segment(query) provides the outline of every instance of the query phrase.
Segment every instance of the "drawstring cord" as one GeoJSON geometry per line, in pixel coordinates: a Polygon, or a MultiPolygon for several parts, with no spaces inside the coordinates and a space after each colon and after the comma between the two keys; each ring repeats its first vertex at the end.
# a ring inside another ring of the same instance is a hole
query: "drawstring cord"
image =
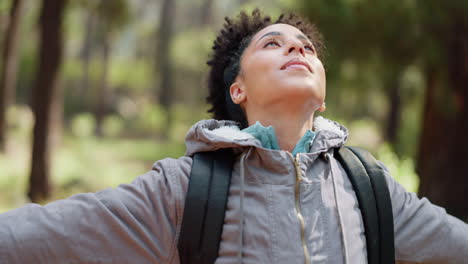
{"type": "MultiPolygon", "coordinates": [[[[238,262],[240,264],[242,263],[243,247],[244,220],[244,204],[245,192],[244,188],[245,184],[245,160],[250,154],[253,148],[251,146],[242,156],[240,160],[240,210],[239,233],[239,237],[238,241],[239,249],[237,256],[238,262]]],[[[344,252],[344,263],[348,263],[348,250],[346,244],[346,240],[343,223],[343,219],[341,211],[338,203],[339,197],[337,190],[337,185],[334,171],[332,162],[337,162],[331,159],[329,153],[324,153],[323,157],[329,165],[329,169],[332,181],[333,188],[338,216],[339,223],[342,237],[344,252]]]]}
{"type": "Polygon", "coordinates": [[[238,263],[240,264],[242,263],[243,245],[244,220],[244,199],[245,171],[245,162],[246,158],[251,152],[253,148],[251,146],[244,155],[242,155],[240,162],[240,212],[239,233],[239,242],[238,240],[239,247],[238,256],[237,254],[238,263]]]}
{"type": "Polygon", "coordinates": [[[342,216],[338,202],[339,198],[336,185],[336,180],[334,176],[334,171],[332,163],[335,160],[330,158],[331,155],[328,153],[324,153],[323,158],[328,162],[330,170],[330,176],[331,174],[333,188],[336,204],[337,211],[338,213],[338,217],[340,228],[342,231],[341,233],[342,237],[344,252],[344,263],[348,263],[348,252],[346,244],[346,240],[343,223],[343,219],[342,216]]]}

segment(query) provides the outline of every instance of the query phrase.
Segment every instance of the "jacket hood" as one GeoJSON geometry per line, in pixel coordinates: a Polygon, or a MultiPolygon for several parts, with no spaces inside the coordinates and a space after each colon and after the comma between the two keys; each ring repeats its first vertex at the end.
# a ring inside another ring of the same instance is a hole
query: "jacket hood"
{"type": "MultiPolygon", "coordinates": [[[[208,120],[202,120],[193,125],[186,135],[186,156],[192,156],[198,152],[213,151],[219,149],[226,148],[241,149],[245,147],[252,147],[263,148],[260,141],[250,134],[246,132],[241,131],[237,122],[228,120],[220,120],[210,119],[208,120]]],[[[319,116],[314,119],[314,131],[316,135],[310,150],[310,153],[322,152],[327,151],[331,148],[341,147],[345,143],[348,136],[348,129],[336,122],[319,116]]]]}

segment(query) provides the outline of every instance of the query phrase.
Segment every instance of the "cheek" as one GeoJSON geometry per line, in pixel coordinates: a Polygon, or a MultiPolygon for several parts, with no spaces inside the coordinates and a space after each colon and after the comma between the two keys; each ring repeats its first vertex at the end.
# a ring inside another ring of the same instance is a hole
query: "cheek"
{"type": "Polygon", "coordinates": [[[324,67],[320,61],[319,61],[315,63],[317,63],[315,68],[316,74],[322,85],[322,87],[321,88],[325,90],[326,88],[326,75],[324,67]]]}
{"type": "Polygon", "coordinates": [[[255,76],[255,72],[250,72],[246,79],[245,86],[246,95],[248,100],[252,102],[257,102],[259,103],[265,100],[271,96],[271,91],[276,89],[271,84],[272,79],[267,76],[269,75],[258,73],[255,76]]]}
{"type": "Polygon", "coordinates": [[[314,64],[314,70],[316,70],[319,75],[324,78],[325,76],[325,71],[324,67],[322,63],[319,59],[315,57],[313,61],[312,62],[313,66],[314,64]]]}
{"type": "Polygon", "coordinates": [[[256,56],[258,57],[253,57],[247,62],[243,66],[243,74],[245,85],[246,92],[248,96],[254,96],[261,95],[268,91],[276,81],[274,81],[275,75],[273,71],[274,62],[269,57],[268,59],[256,56]]]}
{"type": "Polygon", "coordinates": [[[256,77],[260,77],[262,75],[268,74],[272,69],[273,71],[275,60],[272,58],[274,58],[273,54],[270,54],[265,52],[261,54],[256,54],[252,56],[249,57],[248,62],[247,60],[244,66],[245,66],[246,72],[250,74],[250,76],[256,77]]]}
{"type": "Polygon", "coordinates": [[[323,89],[326,90],[326,76],[325,71],[322,67],[320,74],[323,85],[323,89]]]}

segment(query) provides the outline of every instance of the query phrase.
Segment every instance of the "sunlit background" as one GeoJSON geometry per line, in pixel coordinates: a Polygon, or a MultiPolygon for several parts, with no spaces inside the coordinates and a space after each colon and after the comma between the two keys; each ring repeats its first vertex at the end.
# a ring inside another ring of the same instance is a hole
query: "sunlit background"
{"type": "Polygon", "coordinates": [[[464,195],[467,190],[468,106],[468,1],[410,0],[340,0],[304,1],[282,0],[270,1],[228,0],[72,0],[67,1],[1,0],[0,5],[0,47],[2,51],[0,68],[0,213],[31,201],[44,203],[80,192],[91,192],[129,182],[137,176],[148,171],[156,160],[166,157],[177,157],[184,154],[184,137],[190,126],[200,119],[210,118],[205,101],[207,91],[205,80],[208,69],[206,63],[215,36],[221,27],[225,16],[235,16],[241,10],[252,11],[256,6],[275,19],[283,12],[294,11],[300,13],[318,25],[327,47],[324,59],[327,73],[327,111],[322,115],[346,125],[350,131],[348,144],[366,148],[387,165],[394,177],[409,190],[428,197],[464,220],[468,217],[467,200],[464,195]]]}

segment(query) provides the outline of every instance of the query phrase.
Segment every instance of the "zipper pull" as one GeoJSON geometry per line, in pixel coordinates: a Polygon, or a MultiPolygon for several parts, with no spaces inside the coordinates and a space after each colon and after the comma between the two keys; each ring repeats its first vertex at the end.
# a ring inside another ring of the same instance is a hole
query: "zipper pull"
{"type": "Polygon", "coordinates": [[[295,158],[294,161],[296,169],[296,177],[298,182],[302,181],[301,170],[299,160],[299,153],[297,153],[295,158]]]}

